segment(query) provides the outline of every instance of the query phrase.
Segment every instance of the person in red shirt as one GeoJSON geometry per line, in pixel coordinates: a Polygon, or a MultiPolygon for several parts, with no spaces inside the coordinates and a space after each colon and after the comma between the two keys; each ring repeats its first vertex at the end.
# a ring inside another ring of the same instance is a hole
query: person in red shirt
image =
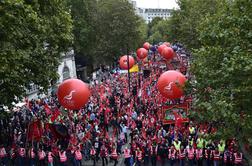
{"type": "Polygon", "coordinates": [[[6,166],[7,161],[7,157],[6,159],[7,155],[7,154],[4,146],[2,144],[0,147],[0,160],[3,166],[6,166]]]}
{"type": "Polygon", "coordinates": [[[118,162],[118,155],[117,151],[115,147],[113,147],[112,150],[111,156],[110,154],[112,160],[114,160],[114,166],[116,166],[118,162]]]}
{"type": "Polygon", "coordinates": [[[96,166],[96,151],[93,145],[90,151],[90,155],[93,161],[93,166],[96,166]]]}
{"type": "Polygon", "coordinates": [[[81,163],[83,156],[82,158],[82,154],[79,146],[77,146],[77,148],[74,153],[75,160],[76,162],[76,166],[80,166],[83,164],[81,163]]]}
{"type": "Polygon", "coordinates": [[[25,165],[24,162],[25,162],[26,150],[21,146],[18,151],[19,156],[18,165],[21,166],[25,165]]]}
{"type": "Polygon", "coordinates": [[[41,148],[38,152],[39,164],[40,166],[44,166],[45,164],[45,159],[46,155],[45,151],[41,148]]]}
{"type": "Polygon", "coordinates": [[[234,162],[235,166],[241,166],[243,162],[243,157],[242,153],[241,153],[236,150],[235,151],[233,155],[234,157],[234,162]]]}
{"type": "Polygon", "coordinates": [[[168,157],[170,161],[170,165],[173,166],[175,163],[177,157],[177,153],[174,147],[175,146],[171,146],[170,150],[169,148],[169,153],[168,157]]]}
{"type": "Polygon", "coordinates": [[[139,149],[141,148],[137,148],[136,155],[137,166],[141,166],[141,164],[143,160],[142,161],[143,157],[143,154],[141,150],[139,149]]]}
{"type": "Polygon", "coordinates": [[[215,148],[215,151],[214,149],[212,153],[213,153],[214,166],[218,166],[219,165],[220,157],[220,151],[219,153],[218,148],[215,148]]]}
{"type": "Polygon", "coordinates": [[[158,148],[155,143],[153,143],[150,149],[150,153],[152,166],[156,166],[157,160],[157,154],[158,148]]]}
{"type": "Polygon", "coordinates": [[[186,151],[182,145],[181,148],[178,153],[179,162],[180,164],[178,165],[183,166],[185,165],[185,163],[186,151]]]}
{"type": "Polygon", "coordinates": [[[108,164],[108,158],[107,160],[108,154],[108,149],[104,146],[106,145],[102,145],[100,152],[100,156],[102,159],[102,166],[105,166],[105,162],[106,164],[107,166],[108,164]]]}

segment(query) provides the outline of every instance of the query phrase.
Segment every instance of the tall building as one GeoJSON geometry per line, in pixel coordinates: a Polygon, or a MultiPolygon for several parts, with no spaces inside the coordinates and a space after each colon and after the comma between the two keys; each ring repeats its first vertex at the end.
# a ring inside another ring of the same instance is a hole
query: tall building
{"type": "MultiPolygon", "coordinates": [[[[60,64],[57,68],[58,71],[57,72],[59,76],[59,78],[54,86],[55,87],[56,87],[65,80],[71,78],[77,78],[76,73],[75,59],[74,55],[74,51],[72,49],[71,51],[64,53],[62,53],[61,60],[60,59],[60,64]]],[[[37,85],[33,84],[31,84],[29,89],[26,90],[26,94],[28,99],[36,99],[44,96],[43,94],[39,94],[39,88],[37,85]]],[[[48,93],[51,93],[54,89],[52,88],[48,90],[48,93]]]]}
{"type": "Polygon", "coordinates": [[[171,13],[173,9],[169,9],[155,8],[143,8],[137,7],[137,2],[133,0],[129,0],[129,1],[133,6],[135,10],[136,14],[143,18],[146,22],[146,23],[150,23],[155,17],[159,17],[165,19],[169,18],[171,15],[171,13]]]}

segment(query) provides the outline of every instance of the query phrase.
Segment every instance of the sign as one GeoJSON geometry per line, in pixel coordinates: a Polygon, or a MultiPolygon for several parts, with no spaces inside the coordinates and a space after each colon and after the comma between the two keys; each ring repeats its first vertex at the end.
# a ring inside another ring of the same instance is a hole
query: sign
{"type": "Polygon", "coordinates": [[[163,124],[171,124],[175,123],[175,117],[176,113],[177,115],[181,115],[182,119],[183,124],[184,123],[189,122],[188,113],[188,109],[189,111],[188,107],[189,107],[188,103],[184,103],[186,104],[171,105],[167,106],[163,106],[162,110],[163,124]]]}

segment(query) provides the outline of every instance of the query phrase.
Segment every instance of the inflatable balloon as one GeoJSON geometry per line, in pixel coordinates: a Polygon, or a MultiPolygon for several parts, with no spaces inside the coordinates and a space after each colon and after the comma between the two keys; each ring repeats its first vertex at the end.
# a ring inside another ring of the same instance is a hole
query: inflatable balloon
{"type": "Polygon", "coordinates": [[[183,88],[185,84],[186,80],[185,76],[181,73],[177,71],[173,70],[170,70],[163,73],[158,80],[157,85],[157,87],[160,93],[165,97],[169,99],[175,99],[180,98],[183,94],[183,88]]]}
{"type": "MultiPolygon", "coordinates": [[[[125,55],[121,57],[120,60],[120,68],[124,70],[128,70],[128,65],[127,61],[128,63],[127,55],[125,55]]],[[[133,66],[135,63],[135,61],[133,57],[131,56],[129,56],[129,68],[133,67],[133,66]]]]}
{"type": "Polygon", "coordinates": [[[151,45],[147,42],[146,41],[143,45],[143,49],[144,48],[147,50],[149,50],[151,45]]]}
{"type": "Polygon", "coordinates": [[[161,54],[163,50],[163,49],[167,47],[167,46],[163,44],[159,46],[158,49],[158,53],[161,54]]]}
{"type": "Polygon", "coordinates": [[[170,47],[164,47],[161,53],[161,54],[164,58],[168,60],[173,58],[174,54],[174,52],[172,48],[170,47]]]}
{"type": "Polygon", "coordinates": [[[144,48],[139,48],[136,52],[139,59],[143,59],[147,57],[148,55],[148,51],[144,48]]]}
{"type": "Polygon", "coordinates": [[[90,96],[90,91],[88,87],[85,83],[78,79],[68,79],[59,85],[57,94],[59,103],[65,108],[72,110],[77,110],[81,108],[87,103],[90,96]]]}
{"type": "Polygon", "coordinates": [[[164,42],[163,45],[167,45],[165,46],[170,47],[172,45],[168,42],[164,42]]]}

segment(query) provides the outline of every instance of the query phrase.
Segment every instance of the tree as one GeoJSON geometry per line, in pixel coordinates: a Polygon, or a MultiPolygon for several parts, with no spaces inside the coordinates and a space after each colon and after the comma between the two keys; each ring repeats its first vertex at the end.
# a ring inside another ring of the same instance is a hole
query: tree
{"type": "Polygon", "coordinates": [[[95,21],[97,6],[97,1],[89,0],[69,0],[68,5],[69,5],[71,9],[71,13],[73,21],[73,30],[74,42],[73,44],[75,52],[78,55],[83,55],[90,54],[91,49],[92,50],[95,43],[95,36],[96,38],[95,31],[95,21]]]}
{"type": "Polygon", "coordinates": [[[198,120],[204,122],[213,122],[213,124],[218,130],[215,137],[220,138],[231,138],[236,137],[239,142],[239,146],[252,166],[252,157],[251,148],[250,151],[244,147],[247,144],[252,145],[252,140],[251,138],[252,132],[252,63],[251,51],[252,45],[251,43],[252,39],[252,10],[251,8],[252,2],[248,0],[235,0],[233,1],[225,1],[221,3],[222,8],[220,8],[216,14],[212,15],[209,14],[198,26],[197,31],[199,38],[200,48],[194,51],[194,59],[192,67],[193,76],[195,74],[196,81],[191,84],[197,90],[195,94],[195,103],[194,107],[195,111],[192,115],[198,120]]]}
{"type": "Polygon", "coordinates": [[[135,14],[133,6],[128,1],[124,0],[99,0],[98,3],[97,13],[96,28],[97,28],[96,35],[96,43],[93,54],[96,56],[96,62],[102,62],[100,61],[112,63],[116,59],[123,54],[127,54],[131,50],[135,50],[139,44],[143,42],[142,40],[140,28],[139,27],[143,24],[139,17],[135,14]]]}
{"type": "Polygon", "coordinates": [[[205,18],[207,14],[212,15],[222,6],[218,5],[222,2],[219,0],[204,1],[194,0],[179,0],[178,2],[179,8],[178,10],[174,10],[172,13],[170,28],[170,36],[172,40],[176,40],[182,43],[183,43],[191,49],[194,48],[199,48],[200,44],[198,39],[199,35],[196,29],[196,28],[205,18]]]}
{"type": "Polygon", "coordinates": [[[169,39],[170,31],[169,33],[170,29],[170,20],[162,20],[158,21],[155,25],[153,25],[150,31],[152,35],[150,36],[149,37],[148,41],[152,43],[157,43],[163,41],[167,41],[169,39]]]}
{"type": "Polygon", "coordinates": [[[71,44],[72,38],[71,32],[72,28],[72,21],[64,0],[63,1],[53,0],[39,0],[35,1],[25,0],[7,0],[3,1],[0,1],[0,11],[1,15],[0,20],[0,37],[1,35],[0,45],[0,104],[8,105],[25,94],[25,88],[29,87],[30,83],[34,83],[42,88],[42,90],[47,90],[52,80],[56,80],[58,76],[56,71],[58,66],[61,53],[67,50],[71,44]]]}

